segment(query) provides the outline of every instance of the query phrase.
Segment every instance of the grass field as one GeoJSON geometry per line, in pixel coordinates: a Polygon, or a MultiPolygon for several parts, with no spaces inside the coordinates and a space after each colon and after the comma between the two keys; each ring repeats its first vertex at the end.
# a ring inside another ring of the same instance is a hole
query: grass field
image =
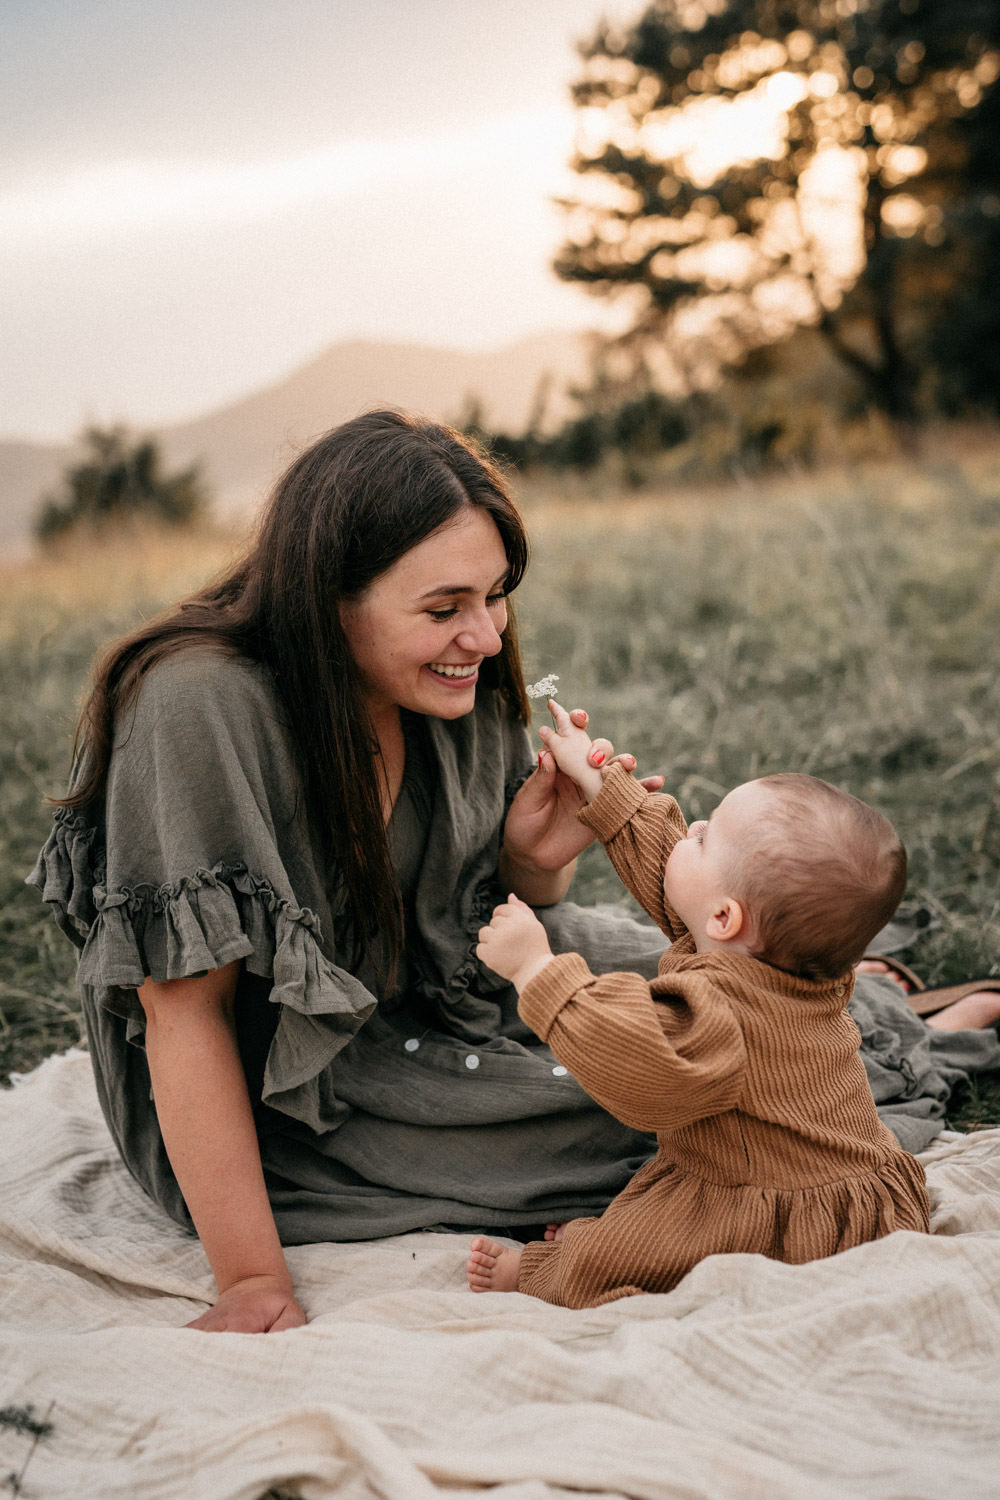
{"type": "MultiPolygon", "coordinates": [[[[535,560],[517,601],[527,673],[558,673],[561,701],[590,709],[594,729],[637,754],[642,769],[663,771],[688,815],[704,815],[732,785],[772,770],[802,770],[828,778],[882,807],[896,823],[911,853],[909,904],[929,907],[939,923],[908,958],[931,983],[1000,971],[1000,633],[1000,442],[974,434],[919,458],[812,476],[765,479],[704,494],[623,496],[578,483],[573,494],[524,485],[523,499],[535,560]]],[[[78,549],[71,560],[26,565],[0,575],[3,725],[0,731],[0,1073],[23,1069],[78,1038],[72,950],[23,880],[49,825],[41,794],[64,784],[75,705],[94,648],[217,568],[231,543],[205,536],[78,549]]],[[[574,893],[578,900],[619,899],[620,888],[598,849],[585,855],[574,893]]],[[[972,1095],[956,1102],[956,1123],[1000,1122],[1000,1079],[984,1079],[972,1095]]]]}

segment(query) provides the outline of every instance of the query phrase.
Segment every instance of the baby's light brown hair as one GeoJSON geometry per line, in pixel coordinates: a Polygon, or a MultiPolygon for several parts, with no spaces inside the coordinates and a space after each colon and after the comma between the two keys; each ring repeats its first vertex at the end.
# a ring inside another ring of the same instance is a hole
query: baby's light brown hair
{"type": "Polygon", "coordinates": [[[907,853],[890,821],[866,803],[818,778],[796,773],[783,773],[762,778],[758,784],[771,789],[773,806],[754,846],[734,855],[732,894],[745,905],[754,942],[753,955],[794,975],[821,980],[843,976],[862,958],[872,938],[892,918],[906,889],[907,853]]]}

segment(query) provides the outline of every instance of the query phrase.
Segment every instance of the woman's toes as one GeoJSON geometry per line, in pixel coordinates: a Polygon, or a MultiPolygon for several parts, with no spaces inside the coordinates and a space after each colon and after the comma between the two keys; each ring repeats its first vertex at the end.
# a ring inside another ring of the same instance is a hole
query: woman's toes
{"type": "Polygon", "coordinates": [[[889,978],[901,988],[905,994],[910,994],[910,986],[906,979],[882,960],[866,960],[859,961],[855,968],[856,973],[876,975],[889,978]]]}

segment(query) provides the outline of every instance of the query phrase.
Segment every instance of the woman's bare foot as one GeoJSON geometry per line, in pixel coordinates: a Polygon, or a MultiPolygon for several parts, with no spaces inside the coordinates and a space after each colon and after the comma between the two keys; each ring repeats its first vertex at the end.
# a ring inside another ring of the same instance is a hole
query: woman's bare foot
{"type": "Polygon", "coordinates": [[[963,997],[935,1014],[924,1018],[928,1026],[947,1031],[967,1029],[984,1029],[1000,1020],[1000,992],[988,991],[979,991],[963,997]]]}
{"type": "Polygon", "coordinates": [[[507,1292],[516,1291],[521,1250],[503,1246],[483,1236],[478,1236],[472,1240],[467,1265],[467,1276],[470,1289],[474,1292],[507,1292]]]}
{"type": "Polygon", "coordinates": [[[855,966],[855,972],[861,974],[873,974],[889,978],[901,988],[905,994],[909,994],[911,987],[904,977],[883,961],[864,959],[855,966]]]}
{"type": "MultiPolygon", "coordinates": [[[[932,1015],[924,1017],[926,1024],[936,1029],[951,1031],[966,1029],[983,1029],[1000,1021],[1000,992],[988,991],[975,991],[932,1015]]],[[[865,959],[855,966],[856,972],[882,975],[891,979],[908,995],[912,988],[905,978],[881,960],[869,960],[865,959]]]]}
{"type": "Polygon", "coordinates": [[[564,1236],[566,1227],[566,1222],[561,1222],[557,1223],[553,1222],[546,1225],[544,1236],[545,1241],[550,1242],[557,1242],[562,1240],[564,1236]]]}

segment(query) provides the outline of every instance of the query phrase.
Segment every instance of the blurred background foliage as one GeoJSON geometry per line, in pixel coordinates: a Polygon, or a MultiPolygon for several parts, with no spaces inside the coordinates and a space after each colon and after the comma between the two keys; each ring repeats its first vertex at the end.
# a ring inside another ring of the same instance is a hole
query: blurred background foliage
{"type": "MultiPolygon", "coordinates": [[[[627,487],[751,475],[769,467],[809,467],[876,456],[887,448],[913,449],[928,422],[1000,418],[1000,7],[997,0],[653,0],[628,24],[604,22],[579,46],[580,72],[571,89],[578,120],[574,194],[562,199],[567,235],[553,262],[555,275],[618,307],[620,333],[592,336],[590,375],[566,400],[544,376],[523,431],[499,430],[473,394],[456,424],[517,469],[595,474],[627,487]]],[[[80,455],[64,471],[61,493],[42,500],[34,532],[47,545],[76,530],[114,527],[127,518],[183,525],[203,519],[209,498],[198,467],[167,473],[156,440],[91,427],[80,455]]]]}
{"type": "MultiPolygon", "coordinates": [[[[868,461],[812,474],[752,476],[739,485],[674,487],[631,496],[599,479],[541,473],[518,484],[535,560],[515,601],[529,677],[558,674],[561,702],[586,705],[600,731],[636,755],[643,770],[663,772],[690,817],[705,816],[732,785],[773,770],[800,770],[828,778],[886,810],[911,853],[907,907],[925,907],[936,919],[907,958],[930,984],[1000,972],[1000,634],[1000,472],[997,442],[987,434],[942,432],[917,456],[868,461]]],[[[94,651],[228,564],[239,538],[206,528],[124,529],[119,536],[85,537],[0,573],[0,973],[0,1079],[79,1039],[81,1019],[73,978],[76,955],[34,890],[23,884],[51,824],[43,796],[65,785],[76,710],[94,651]]],[[[599,848],[582,858],[572,897],[584,903],[627,898],[599,848]]],[[[952,1102],[953,1122],[1000,1122],[1000,1078],[992,1075],[952,1102]]]]}
{"type": "Polygon", "coordinates": [[[595,345],[593,381],[575,394],[578,412],[553,432],[545,427],[546,392],[540,388],[534,419],[523,434],[491,433],[481,413],[471,408],[463,424],[518,467],[593,468],[612,455],[627,482],[643,482],[653,455],[671,453],[682,473],[744,470],[775,459],[808,463],[832,456],[840,444],[912,443],[918,424],[932,417],[997,416],[1000,404],[1000,90],[1000,9],[995,0],[654,0],[629,27],[604,23],[580,49],[582,74],[572,88],[579,116],[578,195],[564,201],[569,232],[553,266],[558,275],[622,306],[627,325],[619,336],[595,345]],[[712,153],[722,111],[729,121],[728,160],[712,153]]]}
{"type": "Polygon", "coordinates": [[[79,529],[119,532],[123,524],[139,522],[185,527],[204,519],[207,496],[197,466],[166,474],[158,445],[153,438],[131,439],[124,428],[89,428],[82,437],[83,457],[65,468],[60,493],[43,500],[35,525],[36,536],[43,545],[51,545],[79,529]]]}
{"type": "MultiPolygon", "coordinates": [[[[911,851],[910,901],[936,917],[913,957],[931,984],[1000,970],[1000,647],[995,625],[1000,587],[1000,500],[995,423],[1000,411],[997,274],[1000,269],[1000,7],[995,0],[656,0],[625,26],[602,25],[579,50],[577,193],[565,202],[567,234],[554,270],[623,310],[619,336],[594,340],[592,373],[567,420],[552,420],[552,382],[541,381],[524,430],[499,433],[473,398],[459,423],[525,474],[519,487],[537,559],[518,600],[530,676],[558,673],[566,700],[585,702],[603,730],[667,776],[691,815],[702,815],[734,784],[776,768],[809,771],[847,786],[892,815],[911,851]],[[648,499],[623,492],[648,483],[648,499]]],[[[92,428],[37,520],[44,551],[0,582],[0,1079],[80,1037],[72,951],[23,880],[50,825],[42,797],[65,783],[75,711],[94,650],[221,567],[236,539],[208,522],[205,486],[197,468],[170,472],[155,440],[92,428]]],[[[578,900],[619,899],[619,886],[597,852],[588,852],[576,881],[578,900]]],[[[964,1123],[1000,1120],[1000,1080],[954,1106],[964,1123]]]]}

